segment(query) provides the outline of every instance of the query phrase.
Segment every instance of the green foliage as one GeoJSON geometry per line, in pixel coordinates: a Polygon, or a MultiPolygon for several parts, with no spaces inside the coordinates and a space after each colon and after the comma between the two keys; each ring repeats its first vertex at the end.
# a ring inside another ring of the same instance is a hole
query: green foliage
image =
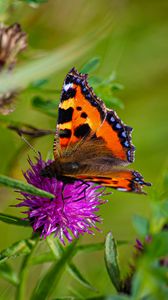
{"type": "Polygon", "coordinates": [[[14,259],[16,256],[25,255],[31,253],[31,249],[32,249],[36,242],[36,236],[33,237],[28,239],[27,239],[19,241],[13,244],[7,248],[1,251],[0,254],[0,264],[5,262],[8,259],[13,257],[14,259]]]}
{"type": "Polygon", "coordinates": [[[28,221],[20,219],[20,218],[10,215],[2,213],[0,213],[0,221],[10,224],[16,225],[19,226],[30,226],[30,223],[28,221]]]}
{"type": "Polygon", "coordinates": [[[73,255],[74,249],[76,242],[74,243],[72,243],[68,246],[66,248],[64,252],[61,256],[59,260],[50,267],[48,271],[44,275],[37,284],[32,294],[31,299],[31,300],[35,300],[46,299],[52,292],[55,288],[59,281],[67,263],[70,262],[71,259],[73,255]]]}
{"type": "Polygon", "coordinates": [[[98,66],[99,68],[100,62],[100,58],[96,57],[94,58],[93,58],[86,63],[81,70],[82,71],[80,72],[85,74],[86,72],[86,74],[94,71],[97,70],[98,66]]]}
{"type": "Polygon", "coordinates": [[[133,224],[135,228],[141,237],[142,236],[144,239],[147,235],[148,237],[149,231],[149,222],[146,218],[136,215],[135,215],[133,219],[133,224]]]}
{"type": "Polygon", "coordinates": [[[115,93],[122,90],[124,86],[116,82],[116,77],[115,73],[112,73],[107,79],[103,79],[98,77],[99,76],[94,76],[88,79],[92,87],[93,86],[95,93],[102,99],[103,99],[108,107],[118,108],[123,109],[124,107],[122,100],[115,96],[115,93]]]}
{"type": "Polygon", "coordinates": [[[48,1],[46,0],[21,0],[29,4],[40,4],[45,3],[48,1]]]}
{"type": "Polygon", "coordinates": [[[56,118],[56,108],[58,104],[57,105],[55,101],[46,100],[48,101],[43,100],[41,97],[39,97],[37,96],[32,99],[32,103],[33,107],[41,112],[46,114],[52,117],[56,118]]]}
{"type": "Polygon", "coordinates": [[[117,245],[115,240],[111,233],[108,233],[105,244],[105,261],[108,273],[112,282],[118,292],[121,288],[121,281],[120,270],[119,266],[118,259],[117,245]]]}
{"type": "Polygon", "coordinates": [[[29,193],[35,195],[48,198],[54,198],[54,195],[51,194],[43,190],[37,188],[32,185],[28,184],[18,180],[16,180],[12,178],[2,175],[0,175],[0,184],[4,184],[2,185],[13,188],[17,190],[29,193]]]}
{"type": "Polygon", "coordinates": [[[18,276],[17,276],[16,272],[12,269],[10,265],[5,262],[1,264],[0,265],[0,277],[1,277],[9,282],[15,286],[17,286],[19,282],[18,276]]]}
{"type": "Polygon", "coordinates": [[[167,226],[168,222],[167,209],[167,199],[168,195],[167,190],[167,183],[165,186],[165,178],[163,181],[163,187],[160,193],[154,192],[151,198],[152,215],[150,220],[140,216],[134,216],[133,224],[140,236],[144,239],[144,243],[141,241],[143,249],[136,250],[135,260],[129,275],[125,279],[121,281],[120,273],[120,269],[118,265],[118,255],[115,241],[110,232],[107,236],[105,247],[105,258],[107,270],[110,278],[113,284],[120,294],[116,296],[110,296],[110,299],[155,300],[161,299],[165,300],[168,299],[168,287],[167,285],[168,281],[167,277],[168,257],[168,233],[167,226]]]}

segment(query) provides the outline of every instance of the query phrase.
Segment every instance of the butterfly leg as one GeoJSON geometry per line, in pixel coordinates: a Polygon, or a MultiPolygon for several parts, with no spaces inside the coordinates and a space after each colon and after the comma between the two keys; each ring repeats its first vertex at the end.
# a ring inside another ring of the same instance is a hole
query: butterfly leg
{"type": "Polygon", "coordinates": [[[84,189],[82,189],[78,195],[78,196],[82,196],[73,201],[75,202],[79,201],[83,199],[87,200],[86,199],[86,190],[89,186],[90,188],[90,184],[87,182],[81,179],[78,181],[81,181],[81,184],[78,185],[78,188],[84,185],[85,185],[84,189]],[[83,196],[84,193],[84,198],[83,196]]]}

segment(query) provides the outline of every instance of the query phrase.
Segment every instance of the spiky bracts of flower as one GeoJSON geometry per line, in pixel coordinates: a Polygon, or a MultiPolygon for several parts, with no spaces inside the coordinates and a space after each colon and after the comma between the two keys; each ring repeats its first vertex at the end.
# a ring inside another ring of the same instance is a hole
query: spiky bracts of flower
{"type": "Polygon", "coordinates": [[[17,58],[17,55],[25,49],[27,45],[27,36],[25,32],[23,32],[20,25],[16,23],[10,26],[5,26],[5,25],[1,23],[0,26],[0,70],[6,65],[8,69],[11,69],[15,63],[17,58]]]}
{"type": "Polygon", "coordinates": [[[33,163],[29,158],[30,169],[25,172],[24,175],[28,183],[55,195],[55,199],[48,199],[22,192],[21,193],[25,198],[19,200],[23,201],[16,206],[20,207],[24,206],[28,209],[23,213],[26,213],[29,220],[35,232],[39,232],[41,236],[45,238],[52,233],[55,233],[64,244],[64,236],[71,242],[74,238],[78,238],[80,234],[82,235],[85,233],[94,234],[93,230],[94,228],[98,229],[96,224],[102,221],[100,217],[96,214],[99,210],[99,206],[106,201],[100,199],[103,193],[100,186],[96,186],[92,183],[85,182],[78,180],[71,183],[65,183],[55,178],[46,178],[41,175],[41,170],[47,166],[52,161],[44,162],[40,155],[37,159],[36,163],[33,163]]]}

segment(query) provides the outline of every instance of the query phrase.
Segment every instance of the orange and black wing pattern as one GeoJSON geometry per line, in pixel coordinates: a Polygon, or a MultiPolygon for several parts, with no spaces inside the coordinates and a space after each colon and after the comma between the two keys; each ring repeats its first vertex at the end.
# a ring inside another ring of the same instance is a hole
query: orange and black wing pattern
{"type": "Polygon", "coordinates": [[[102,125],[96,132],[96,137],[98,138],[102,138],[104,141],[108,149],[110,149],[114,157],[121,160],[127,164],[133,162],[134,158],[134,152],[135,148],[132,144],[131,140],[131,136],[132,128],[130,127],[125,125],[113,110],[107,109],[107,112],[106,117],[102,125]]]}
{"type": "Polygon", "coordinates": [[[121,160],[123,164],[127,164],[133,162],[134,158],[134,151],[135,149],[131,142],[131,134],[132,128],[123,124],[123,123],[114,111],[107,109],[103,101],[95,95],[92,89],[87,82],[87,75],[79,73],[73,68],[67,75],[64,82],[58,114],[58,119],[55,142],[54,145],[54,155],[56,159],[58,149],[60,148],[60,152],[65,151],[66,148],[74,145],[86,138],[98,139],[104,142],[104,147],[111,151],[111,155],[115,158],[121,160]]]}
{"type": "Polygon", "coordinates": [[[114,169],[133,162],[135,148],[132,144],[131,139],[132,128],[125,125],[113,110],[107,109],[103,101],[95,95],[87,80],[87,75],[79,73],[74,67],[67,75],[64,82],[59,106],[58,117],[54,147],[54,154],[55,160],[58,160],[61,165],[62,175],[68,177],[79,179],[86,181],[91,181],[96,183],[123,191],[131,191],[139,193],[143,193],[142,188],[145,185],[151,185],[144,181],[142,176],[138,172],[122,169],[114,169]]]}
{"type": "Polygon", "coordinates": [[[151,186],[151,183],[145,182],[144,179],[141,174],[135,171],[122,169],[120,170],[114,169],[111,173],[105,176],[96,176],[78,175],[77,179],[80,179],[84,181],[91,181],[106,187],[117,189],[118,191],[129,192],[133,192],[137,193],[146,194],[143,190],[144,185],[145,186],[151,186]]]}
{"type": "Polygon", "coordinates": [[[57,156],[57,150],[60,146],[60,151],[64,151],[67,147],[72,146],[83,140],[87,137],[92,136],[100,126],[104,120],[106,116],[106,108],[104,103],[94,93],[92,89],[87,82],[87,75],[78,73],[74,68],[67,74],[64,82],[62,92],[61,99],[59,107],[58,116],[58,121],[57,125],[55,142],[54,147],[54,156],[57,156]]]}

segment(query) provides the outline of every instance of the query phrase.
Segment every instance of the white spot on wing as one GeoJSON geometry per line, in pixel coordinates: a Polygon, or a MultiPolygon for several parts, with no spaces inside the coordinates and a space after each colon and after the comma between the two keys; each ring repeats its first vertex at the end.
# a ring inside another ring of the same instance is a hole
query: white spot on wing
{"type": "Polygon", "coordinates": [[[64,88],[63,86],[64,90],[65,91],[69,90],[68,89],[73,87],[73,83],[68,83],[70,84],[64,84],[64,88]]]}
{"type": "Polygon", "coordinates": [[[118,191],[127,191],[127,189],[123,188],[117,188],[118,191]]]}

